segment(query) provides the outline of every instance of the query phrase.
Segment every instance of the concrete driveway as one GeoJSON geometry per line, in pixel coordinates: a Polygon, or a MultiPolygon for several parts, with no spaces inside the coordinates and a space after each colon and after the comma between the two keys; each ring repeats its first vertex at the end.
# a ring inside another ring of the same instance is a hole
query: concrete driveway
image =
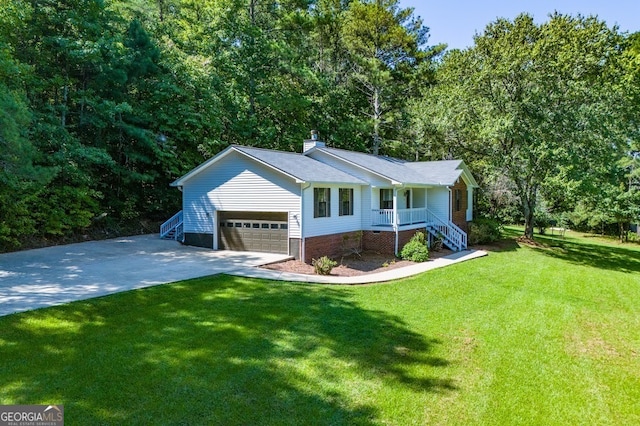
{"type": "Polygon", "coordinates": [[[43,307],[57,305],[134,289],[220,273],[236,272],[261,265],[286,259],[286,255],[250,252],[215,251],[208,249],[185,246],[173,241],[159,239],[158,235],[146,235],[99,241],[94,241],[4,254],[0,254],[0,316],[43,307]]]}

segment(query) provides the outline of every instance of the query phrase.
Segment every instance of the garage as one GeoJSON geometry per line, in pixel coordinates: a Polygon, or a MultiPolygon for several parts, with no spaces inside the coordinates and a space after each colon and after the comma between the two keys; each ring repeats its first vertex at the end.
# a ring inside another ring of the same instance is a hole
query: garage
{"type": "Polygon", "coordinates": [[[218,212],[219,246],[222,249],[238,251],[250,251],[287,254],[289,250],[288,225],[288,213],[284,212],[218,212]]]}

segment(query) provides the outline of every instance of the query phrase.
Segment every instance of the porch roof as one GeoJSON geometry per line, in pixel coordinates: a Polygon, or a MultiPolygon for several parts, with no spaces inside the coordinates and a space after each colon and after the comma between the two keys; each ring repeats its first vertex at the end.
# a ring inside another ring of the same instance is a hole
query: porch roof
{"type": "Polygon", "coordinates": [[[315,149],[323,152],[390,180],[393,184],[449,186],[453,185],[463,173],[467,172],[471,186],[478,186],[462,160],[435,161],[423,162],[411,162],[387,156],[377,156],[370,154],[325,147],[315,149]]]}

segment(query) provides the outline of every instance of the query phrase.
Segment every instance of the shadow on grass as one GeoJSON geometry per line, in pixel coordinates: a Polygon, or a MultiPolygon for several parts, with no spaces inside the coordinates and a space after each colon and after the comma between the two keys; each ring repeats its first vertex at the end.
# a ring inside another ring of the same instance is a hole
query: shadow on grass
{"type": "Polygon", "coordinates": [[[428,371],[448,365],[448,361],[432,355],[433,346],[439,343],[412,332],[397,318],[386,313],[366,310],[351,301],[347,290],[269,282],[225,276],[216,276],[116,295],[7,317],[0,319],[0,403],[63,403],[69,423],[98,424],[342,424],[368,425],[379,422],[375,399],[380,386],[434,392],[456,389],[450,381],[428,375],[428,371]]]}
{"type": "Polygon", "coordinates": [[[537,248],[536,250],[549,256],[577,264],[589,266],[597,268],[629,273],[636,273],[640,272],[640,252],[628,249],[609,246],[592,244],[584,242],[563,241],[541,237],[536,237],[539,241],[544,242],[550,246],[549,250],[537,248]]]}
{"type": "MultiPolygon", "coordinates": [[[[573,238],[569,237],[563,238],[557,236],[543,235],[536,234],[535,241],[541,245],[532,248],[539,253],[575,264],[588,266],[603,269],[628,273],[636,273],[640,272],[640,251],[632,248],[618,247],[612,244],[603,244],[591,243],[585,238],[573,238]]],[[[521,235],[516,230],[510,229],[508,236],[512,237],[521,235]]]]}

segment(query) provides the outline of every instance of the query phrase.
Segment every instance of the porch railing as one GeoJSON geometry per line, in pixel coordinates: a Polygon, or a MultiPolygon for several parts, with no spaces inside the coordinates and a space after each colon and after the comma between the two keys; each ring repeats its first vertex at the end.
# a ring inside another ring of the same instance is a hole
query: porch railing
{"type": "Polygon", "coordinates": [[[442,237],[445,244],[455,250],[462,250],[467,248],[467,234],[461,229],[453,223],[447,220],[443,220],[427,208],[415,208],[411,209],[398,209],[395,218],[393,209],[372,209],[372,224],[375,226],[400,226],[424,223],[429,232],[437,237],[442,237]]]}
{"type": "Polygon", "coordinates": [[[395,224],[400,226],[404,225],[408,225],[426,222],[426,208],[413,208],[411,209],[400,209],[396,212],[398,217],[394,218],[394,211],[391,209],[372,209],[372,224],[376,226],[391,226],[395,224]]]}
{"type": "Polygon", "coordinates": [[[418,223],[422,223],[426,222],[426,213],[427,209],[423,208],[412,208],[410,209],[402,209],[398,210],[398,225],[409,225],[418,223]]]}
{"type": "Polygon", "coordinates": [[[429,210],[425,209],[427,217],[427,229],[437,237],[441,236],[445,244],[456,250],[463,250],[467,248],[467,234],[460,228],[452,222],[443,220],[429,210]]]}
{"type": "Polygon", "coordinates": [[[391,209],[372,209],[372,224],[376,226],[395,225],[394,216],[394,211],[391,209]]]}

